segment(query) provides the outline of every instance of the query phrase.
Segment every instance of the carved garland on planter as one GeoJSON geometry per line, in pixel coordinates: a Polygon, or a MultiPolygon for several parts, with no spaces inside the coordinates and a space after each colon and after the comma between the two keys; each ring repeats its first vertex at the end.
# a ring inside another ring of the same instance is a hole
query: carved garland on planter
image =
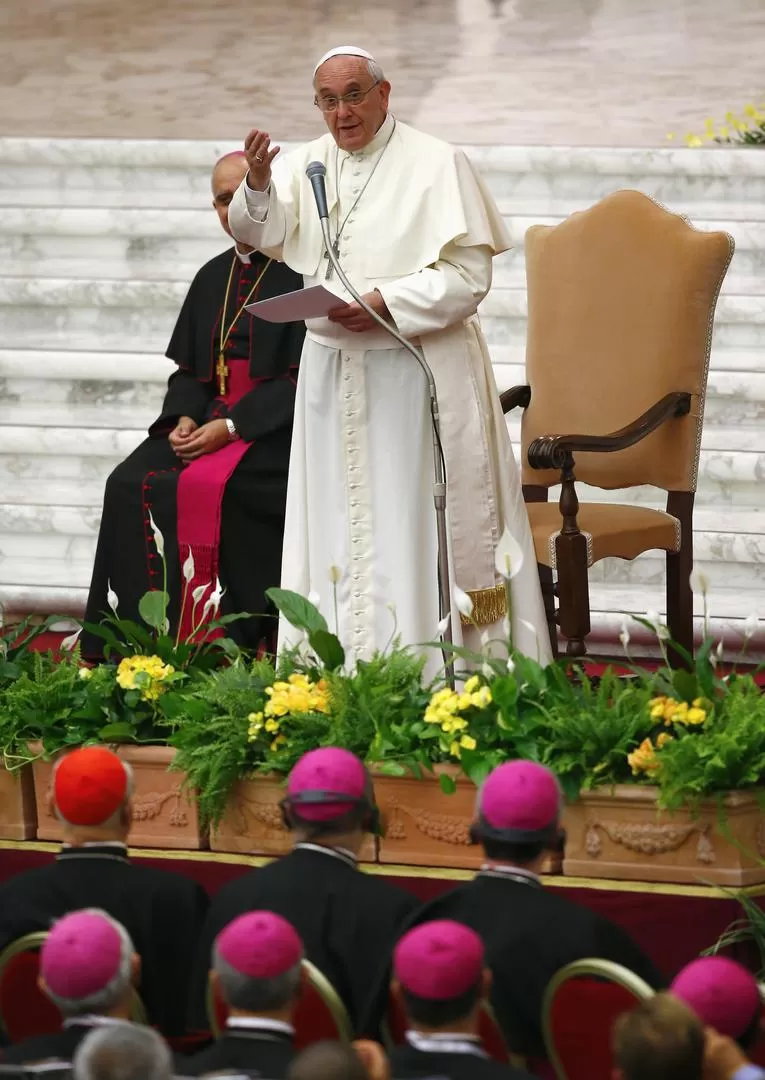
{"type": "MultiPolygon", "coordinates": [[[[168,825],[181,828],[189,826],[189,818],[179,789],[169,791],[163,792],[150,792],[140,796],[134,795],[132,799],[132,816],[134,821],[152,820],[159,817],[167,803],[174,800],[168,819],[168,825]]],[[[46,808],[46,814],[48,818],[55,818],[55,814],[49,804],[46,808]]]]}
{"type": "Polygon", "coordinates": [[[251,836],[251,823],[254,819],[257,824],[259,833],[269,838],[276,836],[284,836],[287,832],[279,806],[273,803],[262,802],[245,794],[240,793],[231,812],[231,829],[236,836],[251,836]]]}
{"type": "Polygon", "coordinates": [[[418,809],[399,802],[394,797],[388,801],[389,816],[386,826],[386,838],[392,840],[402,840],[406,838],[406,827],[403,817],[408,817],[419,832],[433,840],[456,846],[470,846],[470,822],[463,817],[438,813],[424,809],[418,809]]]}
{"type": "Polygon", "coordinates": [[[600,831],[604,832],[611,841],[636,853],[647,855],[660,855],[679,849],[693,834],[698,834],[696,858],[699,863],[710,864],[716,862],[716,855],[709,836],[709,826],[690,823],[682,825],[674,824],[633,823],[611,822],[592,817],[587,820],[585,846],[588,855],[595,859],[602,854],[603,846],[600,831]]]}

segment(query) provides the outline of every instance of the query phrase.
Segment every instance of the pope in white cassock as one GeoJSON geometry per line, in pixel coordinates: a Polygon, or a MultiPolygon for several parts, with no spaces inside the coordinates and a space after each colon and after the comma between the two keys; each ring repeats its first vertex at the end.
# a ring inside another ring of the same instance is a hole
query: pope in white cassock
{"type": "MultiPolygon", "coordinates": [[[[340,298],[328,317],[308,321],[298,383],[288,487],[281,586],[304,594],[317,593],[330,626],[335,627],[330,568],[342,571],[337,590],[340,637],[352,657],[367,658],[390,641],[396,623],[403,644],[425,643],[438,636],[437,536],[432,494],[433,454],[427,384],[417,363],[351,299],[330,270],[306,166],[314,159],[325,163],[331,236],[346,274],[365,300],[413,343],[420,345],[436,379],[447,473],[447,513],[452,581],[472,597],[474,619],[483,630],[501,623],[506,613],[504,585],[495,568],[495,552],[506,525],[523,553],[522,568],[512,580],[512,628],[515,647],[546,662],[551,654],[533,546],[511,447],[476,309],[491,287],[492,257],[511,246],[499,211],[463,151],[399,122],[388,110],[390,86],[375,60],[362,49],[348,45],[327,52],[314,70],[315,99],[330,132],[272,164],[278,152],[265,132],[252,130],[244,143],[250,169],[228,208],[234,238],[287,263],[310,285],[324,284],[340,298]]],[[[463,625],[453,602],[452,625],[455,642],[478,648],[475,628],[463,625]]],[[[290,641],[288,628],[282,627],[280,644],[290,641]]]]}

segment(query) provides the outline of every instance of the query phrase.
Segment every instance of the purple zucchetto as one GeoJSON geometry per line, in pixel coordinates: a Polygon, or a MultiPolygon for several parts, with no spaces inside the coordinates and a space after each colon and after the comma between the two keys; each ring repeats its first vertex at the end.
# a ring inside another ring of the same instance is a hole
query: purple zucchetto
{"type": "Polygon", "coordinates": [[[362,761],[349,751],[333,747],[325,747],[308,752],[297,762],[289,776],[285,804],[296,817],[312,823],[335,820],[348,813],[363,801],[367,801],[368,776],[362,761]]]}
{"type": "Polygon", "coordinates": [[[761,1008],[761,1001],[757,982],[754,976],[736,961],[720,956],[701,957],[690,963],[680,971],[671,985],[670,992],[688,1006],[706,1026],[711,1026],[721,1034],[737,1039],[752,1025],[761,1008]]]}
{"type": "Polygon", "coordinates": [[[40,950],[40,973],[48,990],[57,998],[72,1000],[87,998],[102,991],[119,973],[122,959],[123,939],[113,921],[104,913],[91,910],[76,912],[65,916],[54,924],[40,950]]]}
{"type": "Polygon", "coordinates": [[[488,777],[482,787],[478,799],[479,832],[484,836],[511,843],[533,843],[553,840],[557,831],[561,802],[561,790],[553,773],[546,767],[531,761],[517,760],[499,765],[488,777]]]}
{"type": "Polygon", "coordinates": [[[443,1001],[458,997],[479,984],[484,967],[484,948],[481,938],[471,928],[450,920],[437,920],[417,926],[401,938],[395,949],[393,966],[395,978],[406,991],[424,1000],[443,1001]]]}
{"type": "Polygon", "coordinates": [[[303,958],[303,944],[296,930],[287,920],[270,911],[252,911],[239,916],[226,926],[216,938],[215,949],[219,957],[239,973],[253,979],[268,979],[277,977],[294,968],[303,958]]]}

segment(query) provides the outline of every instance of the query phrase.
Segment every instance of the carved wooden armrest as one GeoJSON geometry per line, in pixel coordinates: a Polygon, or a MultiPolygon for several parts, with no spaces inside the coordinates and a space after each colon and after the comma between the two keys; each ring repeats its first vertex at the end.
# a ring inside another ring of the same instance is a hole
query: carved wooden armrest
{"type": "MultiPolygon", "coordinates": [[[[628,448],[642,440],[667,420],[686,415],[690,410],[692,394],[685,392],[674,392],[666,395],[633,422],[615,432],[603,436],[580,435],[557,435],[543,436],[533,440],[528,449],[528,464],[534,469],[564,469],[569,461],[573,464],[573,452],[613,452],[628,448]]],[[[521,387],[513,389],[529,389],[521,387]]]]}
{"type": "Polygon", "coordinates": [[[500,394],[500,401],[504,415],[517,407],[527,408],[530,403],[531,397],[531,388],[527,385],[517,385],[500,394]]]}

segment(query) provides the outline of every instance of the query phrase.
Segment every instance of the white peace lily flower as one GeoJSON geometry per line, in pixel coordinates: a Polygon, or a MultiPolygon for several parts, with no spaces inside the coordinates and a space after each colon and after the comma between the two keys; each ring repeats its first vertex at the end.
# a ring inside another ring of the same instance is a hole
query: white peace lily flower
{"type": "Polygon", "coordinates": [[[118,616],[118,596],[111,586],[110,579],[107,580],[107,603],[115,616],[118,616]]]}
{"type": "Polygon", "coordinates": [[[314,607],[319,608],[321,603],[321,599],[319,595],[315,590],[311,590],[309,593],[307,598],[309,603],[313,605],[314,607]]]}
{"type": "Polygon", "coordinates": [[[744,619],[743,629],[745,640],[748,640],[757,633],[760,625],[760,620],[756,613],[752,613],[744,619]]]}
{"type": "Polygon", "coordinates": [[[194,604],[198,604],[201,600],[205,593],[212,583],[210,582],[198,586],[192,590],[192,597],[194,604]]]}
{"type": "Polygon", "coordinates": [[[621,631],[619,635],[619,639],[624,649],[627,650],[630,640],[630,636],[626,618],[623,618],[621,624],[621,631]]]}
{"type": "Polygon", "coordinates": [[[724,643],[722,639],[718,643],[716,650],[717,659],[722,660],[724,653],[724,643]]]}
{"type": "Polygon", "coordinates": [[[482,665],[481,670],[482,675],[488,680],[492,679],[494,675],[494,670],[488,662],[484,662],[482,665]]]}
{"type": "Polygon", "coordinates": [[[508,673],[511,674],[515,671],[515,664],[512,656],[508,656],[507,663],[506,665],[508,673]]]}
{"type": "Polygon", "coordinates": [[[209,614],[216,615],[219,609],[221,599],[226,590],[221,588],[220,577],[216,578],[215,588],[206,602],[203,609],[203,619],[207,618],[209,614]]]}
{"type": "Polygon", "coordinates": [[[660,622],[660,616],[657,610],[649,609],[645,614],[644,619],[654,627],[660,622]]]}
{"type": "Polygon", "coordinates": [[[158,554],[160,557],[164,557],[165,548],[164,547],[164,538],[162,533],[154,521],[153,516],[150,509],[149,514],[149,520],[158,554]]]}
{"type": "Polygon", "coordinates": [[[330,566],[329,573],[329,580],[332,585],[336,585],[340,583],[343,577],[343,572],[340,567],[334,564],[330,566]]]}
{"type": "Polygon", "coordinates": [[[195,575],[195,565],[190,544],[187,558],[184,563],[182,569],[184,579],[188,584],[192,581],[195,575]]]}
{"type": "Polygon", "coordinates": [[[449,613],[438,623],[437,630],[437,636],[440,637],[444,635],[449,625],[451,618],[451,613],[449,613]]]}
{"type": "Polygon", "coordinates": [[[79,637],[82,632],[82,627],[62,640],[61,642],[60,649],[63,652],[70,652],[74,650],[78,642],[79,637]]]}
{"type": "Polygon", "coordinates": [[[536,638],[537,630],[535,626],[528,621],[520,617],[519,621],[519,625],[523,627],[531,634],[536,638]]]}
{"type": "Polygon", "coordinates": [[[458,586],[456,584],[453,589],[453,599],[461,615],[468,619],[472,616],[474,605],[472,600],[469,595],[458,586]]]}
{"type": "Polygon", "coordinates": [[[495,567],[498,574],[506,580],[512,580],[521,570],[524,560],[524,555],[520,546],[506,526],[495,553],[495,567]]]}
{"type": "Polygon", "coordinates": [[[509,615],[506,614],[503,618],[501,625],[502,631],[505,637],[509,637],[511,633],[511,621],[509,615]]]}
{"type": "Polygon", "coordinates": [[[704,596],[709,591],[710,581],[708,576],[700,570],[695,569],[691,572],[690,579],[690,587],[694,593],[700,593],[704,596]]]}

